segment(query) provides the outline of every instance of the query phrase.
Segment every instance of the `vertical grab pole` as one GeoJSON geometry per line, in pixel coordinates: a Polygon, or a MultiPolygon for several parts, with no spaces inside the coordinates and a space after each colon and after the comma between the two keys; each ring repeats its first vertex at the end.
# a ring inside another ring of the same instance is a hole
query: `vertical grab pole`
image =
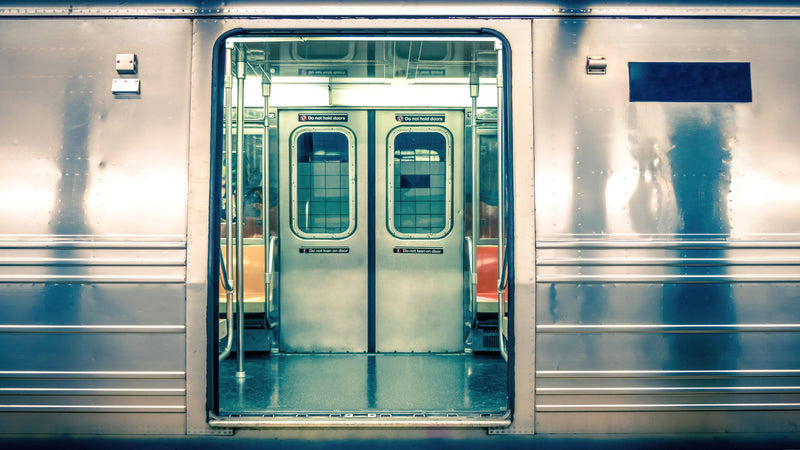
{"type": "Polygon", "coordinates": [[[244,133],[243,129],[244,115],[244,93],[246,50],[240,47],[237,53],[237,138],[237,164],[236,185],[237,189],[236,202],[236,268],[237,326],[238,345],[237,350],[237,365],[236,378],[245,378],[244,363],[244,270],[243,264],[244,202],[245,193],[243,191],[244,159],[244,133]]]}
{"type": "Polygon", "coordinates": [[[498,96],[497,121],[498,149],[498,203],[499,207],[498,216],[498,331],[500,352],[505,361],[509,360],[504,340],[505,301],[506,279],[505,242],[504,229],[505,223],[505,161],[504,154],[506,150],[504,143],[503,102],[503,59],[502,46],[498,50],[497,92],[498,96]]]}
{"type": "Polygon", "coordinates": [[[226,216],[226,253],[225,260],[229,268],[226,272],[226,322],[227,336],[225,349],[219,356],[219,362],[228,357],[231,351],[233,342],[233,307],[234,291],[227,288],[233,286],[233,257],[232,224],[233,219],[232,202],[232,98],[232,53],[233,43],[229,41],[226,45],[226,64],[225,87],[226,110],[225,115],[226,136],[225,147],[226,166],[225,177],[226,189],[225,194],[226,216]]]}
{"type": "Polygon", "coordinates": [[[272,309],[271,286],[272,271],[270,270],[272,257],[270,249],[271,238],[270,235],[270,223],[269,160],[269,99],[271,92],[271,82],[269,74],[269,66],[265,63],[262,78],[262,94],[264,101],[264,114],[262,144],[262,233],[265,247],[264,260],[264,266],[266,271],[264,275],[265,289],[265,308],[266,322],[269,323],[269,319],[272,309]]]}
{"type": "Polygon", "coordinates": [[[469,83],[471,102],[471,152],[472,174],[472,202],[471,200],[472,218],[471,222],[472,241],[470,246],[471,258],[474,263],[471,270],[470,279],[470,299],[471,317],[470,326],[474,329],[477,319],[477,284],[478,280],[477,267],[477,248],[480,230],[480,204],[479,181],[479,152],[477,128],[477,98],[479,94],[479,75],[477,69],[477,56],[473,45],[473,56],[472,67],[469,76],[469,83]]]}

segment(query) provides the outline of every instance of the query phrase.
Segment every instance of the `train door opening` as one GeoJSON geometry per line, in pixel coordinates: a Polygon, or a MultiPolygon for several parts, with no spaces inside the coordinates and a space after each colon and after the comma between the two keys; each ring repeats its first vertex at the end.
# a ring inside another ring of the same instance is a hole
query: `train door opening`
{"type": "Polygon", "coordinates": [[[219,226],[212,227],[212,239],[219,240],[220,274],[211,286],[216,287],[212,325],[219,349],[219,362],[212,367],[214,391],[211,415],[226,426],[291,422],[311,419],[310,426],[353,420],[416,424],[452,422],[468,426],[501,426],[509,422],[509,379],[505,303],[496,290],[503,252],[503,206],[498,168],[505,164],[497,144],[502,133],[503,89],[501,40],[480,34],[469,36],[243,36],[227,38],[221,54],[226,76],[217,93],[222,120],[217,126],[221,189],[219,226]]]}

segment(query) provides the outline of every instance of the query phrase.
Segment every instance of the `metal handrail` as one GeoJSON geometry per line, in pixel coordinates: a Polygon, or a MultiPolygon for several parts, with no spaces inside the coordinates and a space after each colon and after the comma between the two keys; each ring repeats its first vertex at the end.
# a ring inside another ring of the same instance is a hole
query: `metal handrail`
{"type": "Polygon", "coordinates": [[[233,320],[232,316],[233,312],[233,287],[229,280],[224,258],[220,253],[220,267],[223,283],[223,287],[226,292],[226,344],[223,352],[219,354],[219,361],[222,361],[228,357],[232,349],[233,339],[233,320]]]}
{"type": "Polygon", "coordinates": [[[234,294],[233,281],[229,276],[225,266],[225,261],[231,262],[233,258],[232,237],[233,208],[232,201],[233,186],[232,181],[232,169],[231,165],[232,157],[232,64],[231,55],[234,45],[229,41],[226,45],[226,62],[225,88],[226,104],[226,118],[225,122],[226,130],[225,142],[226,168],[225,178],[226,186],[225,199],[226,203],[226,241],[225,245],[226,253],[224,258],[220,255],[221,268],[224,275],[224,287],[226,291],[226,344],[224,350],[219,356],[219,361],[226,359],[232,350],[233,340],[233,298],[234,294]]]}
{"type": "Polygon", "coordinates": [[[244,182],[244,108],[246,50],[243,47],[237,53],[237,69],[236,73],[237,81],[237,164],[236,185],[238,190],[236,198],[236,265],[236,291],[237,309],[236,313],[237,319],[237,361],[236,378],[245,378],[244,361],[244,285],[243,266],[244,256],[243,252],[244,216],[244,198],[246,194],[243,190],[244,182]]]}
{"type": "Polygon", "coordinates": [[[497,127],[498,145],[498,204],[499,208],[498,221],[498,284],[498,332],[499,350],[504,360],[508,361],[508,353],[504,341],[503,322],[505,318],[505,290],[507,286],[507,263],[504,231],[505,223],[505,163],[504,154],[506,150],[502,144],[504,123],[503,98],[504,83],[503,76],[503,51],[498,51],[497,91],[498,95],[497,127]]]}
{"type": "Polygon", "coordinates": [[[470,257],[470,267],[471,289],[470,289],[472,316],[469,326],[474,328],[477,319],[477,243],[479,238],[480,228],[479,158],[479,151],[477,129],[477,101],[480,86],[477,68],[477,56],[473,45],[472,65],[469,75],[469,82],[471,102],[471,161],[472,169],[471,190],[472,194],[471,203],[471,238],[466,236],[470,257]]]}
{"type": "Polygon", "coordinates": [[[473,251],[473,241],[471,237],[465,235],[465,243],[468,249],[468,259],[470,278],[470,307],[471,319],[467,325],[471,328],[474,328],[477,320],[477,279],[475,255],[473,251]]]}
{"type": "Polygon", "coordinates": [[[507,362],[508,359],[508,354],[506,346],[503,340],[503,321],[505,318],[505,292],[507,287],[508,281],[507,275],[508,271],[508,247],[504,245],[503,250],[504,254],[502,266],[499,271],[497,291],[498,293],[498,325],[499,347],[501,355],[507,362]]]}
{"type": "Polygon", "coordinates": [[[273,308],[271,291],[273,284],[274,267],[278,244],[278,236],[271,236],[268,242],[267,257],[267,266],[265,276],[266,313],[267,318],[266,323],[269,328],[273,328],[275,324],[270,323],[269,318],[270,314],[273,308]]]}
{"type": "Polygon", "coordinates": [[[273,264],[275,242],[278,238],[270,235],[270,156],[269,133],[269,100],[271,93],[271,80],[269,74],[269,68],[267,63],[264,64],[262,75],[262,93],[264,105],[264,112],[262,136],[262,175],[261,179],[262,199],[262,235],[264,242],[268,244],[264,257],[266,271],[264,275],[265,287],[265,322],[267,326],[271,328],[270,315],[272,308],[271,284],[272,280],[273,264]]]}

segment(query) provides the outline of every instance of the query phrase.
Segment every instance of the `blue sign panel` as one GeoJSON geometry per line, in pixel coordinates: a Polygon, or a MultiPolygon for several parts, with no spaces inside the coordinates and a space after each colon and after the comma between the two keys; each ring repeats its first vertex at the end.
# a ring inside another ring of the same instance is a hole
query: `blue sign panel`
{"type": "Polygon", "coordinates": [[[630,102],[706,102],[747,103],[752,102],[752,96],[750,63],[660,62],[629,62],[629,73],[630,102]]]}

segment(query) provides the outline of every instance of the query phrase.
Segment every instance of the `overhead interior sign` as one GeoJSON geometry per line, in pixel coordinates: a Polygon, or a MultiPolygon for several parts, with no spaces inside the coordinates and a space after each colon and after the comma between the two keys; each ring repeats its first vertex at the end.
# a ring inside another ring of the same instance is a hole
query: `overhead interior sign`
{"type": "Polygon", "coordinates": [[[413,73],[418,77],[443,77],[447,75],[444,69],[418,69],[413,73]]]}
{"type": "Polygon", "coordinates": [[[345,69],[302,69],[302,68],[298,70],[298,76],[328,77],[344,77],[348,76],[348,71],[345,69]]]}
{"type": "Polygon", "coordinates": [[[443,248],[429,248],[407,247],[396,247],[393,249],[393,253],[398,254],[443,254],[443,248]]]}
{"type": "Polygon", "coordinates": [[[348,114],[344,113],[330,114],[324,114],[318,113],[306,114],[302,113],[298,115],[298,121],[303,122],[348,122],[348,114]]]}
{"type": "Polygon", "coordinates": [[[314,248],[299,248],[299,253],[304,254],[345,254],[350,252],[350,249],[347,247],[318,247],[314,248]]]}
{"type": "Polygon", "coordinates": [[[397,122],[410,123],[443,123],[445,120],[445,114],[395,114],[395,118],[397,122]]]}

